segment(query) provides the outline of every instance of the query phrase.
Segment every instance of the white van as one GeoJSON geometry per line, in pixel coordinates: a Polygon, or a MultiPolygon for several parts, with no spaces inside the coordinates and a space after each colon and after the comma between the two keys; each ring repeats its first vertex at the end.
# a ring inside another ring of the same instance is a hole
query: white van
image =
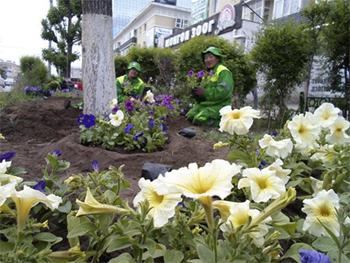
{"type": "Polygon", "coordinates": [[[0,88],[0,91],[3,92],[9,92],[13,89],[14,85],[14,80],[12,78],[9,78],[5,79],[5,84],[3,88],[0,88]]]}

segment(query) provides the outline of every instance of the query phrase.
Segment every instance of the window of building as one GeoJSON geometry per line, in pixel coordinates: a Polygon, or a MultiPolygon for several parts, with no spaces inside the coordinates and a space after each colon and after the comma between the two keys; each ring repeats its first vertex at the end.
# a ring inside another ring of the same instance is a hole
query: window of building
{"type": "Polygon", "coordinates": [[[261,18],[263,15],[263,1],[261,0],[255,0],[245,3],[250,7],[248,7],[245,5],[243,5],[243,14],[242,18],[246,20],[248,20],[256,22],[262,22],[260,18],[251,10],[254,10],[261,18]]]}
{"type": "Polygon", "coordinates": [[[144,26],[144,30],[145,32],[147,28],[147,24],[145,22],[144,26]]]}
{"type": "Polygon", "coordinates": [[[180,28],[182,29],[188,26],[189,22],[188,20],[184,19],[176,18],[175,23],[175,28],[180,28]]]}
{"type": "Polygon", "coordinates": [[[283,17],[299,12],[301,8],[301,0],[275,0],[274,5],[273,15],[273,19],[277,19],[283,17]]]}
{"type": "Polygon", "coordinates": [[[134,34],[133,34],[136,38],[137,34],[137,29],[134,29],[134,34]]]}

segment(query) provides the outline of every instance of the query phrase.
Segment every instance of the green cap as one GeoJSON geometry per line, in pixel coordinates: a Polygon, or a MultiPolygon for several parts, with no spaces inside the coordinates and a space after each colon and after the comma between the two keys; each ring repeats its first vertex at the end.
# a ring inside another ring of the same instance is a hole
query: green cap
{"type": "Polygon", "coordinates": [[[136,62],[133,62],[129,63],[129,64],[127,68],[128,70],[135,69],[140,72],[142,71],[141,68],[140,64],[136,62]]]}
{"type": "Polygon", "coordinates": [[[219,48],[212,46],[208,47],[205,51],[202,52],[203,58],[205,54],[210,53],[216,56],[221,58],[225,57],[221,52],[219,48]]]}

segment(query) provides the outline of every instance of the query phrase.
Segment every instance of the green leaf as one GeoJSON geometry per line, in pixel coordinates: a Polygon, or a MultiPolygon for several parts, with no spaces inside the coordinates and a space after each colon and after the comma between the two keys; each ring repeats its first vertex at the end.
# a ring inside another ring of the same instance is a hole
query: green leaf
{"type": "Polygon", "coordinates": [[[68,201],[63,205],[58,207],[58,211],[62,213],[68,214],[71,210],[72,206],[72,203],[69,201],[68,201]]]}
{"type": "Polygon", "coordinates": [[[112,237],[109,241],[108,240],[109,244],[107,248],[107,251],[108,253],[119,250],[127,248],[131,246],[132,245],[130,240],[129,237],[125,236],[114,236],[116,237],[112,237]]]}
{"type": "Polygon", "coordinates": [[[13,243],[8,242],[0,241],[0,253],[7,253],[13,250],[15,246],[15,244],[13,243]]]}
{"type": "Polygon", "coordinates": [[[124,253],[115,258],[111,259],[108,263],[134,263],[136,262],[129,253],[124,253]]]}
{"type": "Polygon", "coordinates": [[[295,260],[295,261],[299,263],[301,262],[300,259],[299,250],[302,249],[314,250],[310,245],[303,243],[295,243],[290,247],[286,253],[282,258],[282,259],[291,258],[295,260]]]}
{"type": "Polygon", "coordinates": [[[175,250],[167,250],[164,255],[164,263],[180,263],[184,257],[183,253],[181,251],[175,250]]]}
{"type": "Polygon", "coordinates": [[[239,150],[232,150],[228,155],[228,159],[233,162],[235,161],[239,161],[244,163],[249,166],[247,167],[251,167],[255,166],[253,161],[252,160],[251,156],[247,153],[239,150]]]}
{"type": "Polygon", "coordinates": [[[329,257],[332,263],[333,262],[340,262],[344,263],[346,262],[350,262],[350,260],[346,255],[342,253],[341,256],[341,262],[338,257],[339,257],[339,255],[338,250],[332,250],[327,253],[327,254],[329,257]]]}
{"type": "Polygon", "coordinates": [[[336,244],[339,250],[340,248],[341,250],[341,245],[339,240],[331,230],[320,220],[318,220],[321,225],[323,226],[326,231],[330,236],[332,239],[336,244]]]}
{"type": "Polygon", "coordinates": [[[215,256],[213,251],[208,248],[208,247],[201,244],[198,244],[197,247],[197,251],[200,259],[202,263],[215,263],[215,256]]]}
{"type": "Polygon", "coordinates": [[[110,204],[114,203],[114,201],[118,198],[118,194],[117,196],[113,191],[109,190],[108,190],[103,194],[104,196],[104,198],[106,198],[109,204],[110,202],[110,204]]]}
{"type": "Polygon", "coordinates": [[[82,236],[91,231],[94,231],[95,229],[94,225],[89,221],[85,218],[76,218],[80,220],[78,220],[73,222],[73,223],[68,233],[67,238],[72,238],[82,236]]]}
{"type": "Polygon", "coordinates": [[[57,171],[60,172],[67,170],[70,166],[70,162],[63,160],[59,160],[58,165],[57,171]]]}
{"type": "Polygon", "coordinates": [[[331,238],[326,236],[321,236],[323,237],[318,237],[312,244],[312,245],[316,250],[324,252],[328,252],[332,250],[334,250],[337,248],[333,245],[335,245],[331,238]]]}
{"type": "Polygon", "coordinates": [[[47,242],[50,243],[57,243],[61,241],[63,239],[60,237],[58,237],[51,233],[47,232],[42,232],[44,233],[40,233],[34,236],[34,240],[47,242]]]}

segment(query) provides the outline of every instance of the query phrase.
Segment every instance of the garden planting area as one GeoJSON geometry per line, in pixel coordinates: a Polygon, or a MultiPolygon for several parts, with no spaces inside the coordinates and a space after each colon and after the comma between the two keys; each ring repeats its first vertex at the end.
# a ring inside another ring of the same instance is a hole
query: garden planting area
{"type": "Polygon", "coordinates": [[[81,110],[72,107],[79,99],[69,99],[61,97],[52,97],[46,100],[40,100],[25,102],[7,107],[0,112],[0,131],[6,139],[0,142],[0,152],[15,151],[16,155],[12,162],[12,166],[24,168],[27,172],[22,177],[28,180],[41,180],[47,154],[57,150],[63,152],[60,158],[70,162],[70,168],[65,171],[65,176],[69,177],[73,173],[88,172],[92,170],[91,164],[93,160],[97,160],[101,170],[106,169],[111,165],[118,167],[125,164],[123,171],[127,180],[131,182],[131,187],[123,192],[122,196],[130,199],[139,191],[137,183],[141,176],[142,167],[145,162],[159,163],[170,165],[175,169],[185,166],[190,162],[196,162],[200,165],[217,158],[225,158],[228,152],[226,149],[214,150],[212,146],[215,142],[201,138],[187,138],[178,134],[179,130],[186,127],[196,128],[197,134],[201,134],[201,130],[209,128],[195,127],[182,116],[169,121],[169,143],[163,150],[150,153],[138,152],[131,153],[120,148],[120,151],[111,151],[96,147],[83,146],[79,142],[79,127],[77,120],[81,110]],[[68,100],[72,106],[67,107],[68,100]]]}

